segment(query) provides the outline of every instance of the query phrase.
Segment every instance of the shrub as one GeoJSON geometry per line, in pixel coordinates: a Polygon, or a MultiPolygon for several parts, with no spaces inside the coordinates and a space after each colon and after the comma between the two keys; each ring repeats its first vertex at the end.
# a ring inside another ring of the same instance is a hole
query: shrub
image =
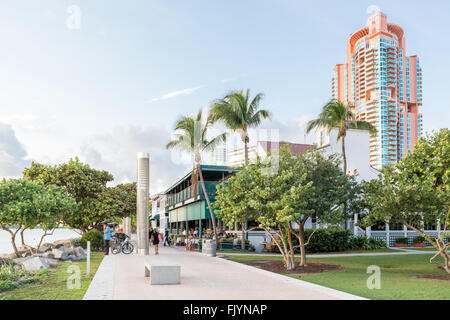
{"type": "Polygon", "coordinates": [[[31,273],[28,272],[19,265],[13,262],[4,262],[0,263],[0,292],[14,289],[20,286],[18,279],[25,279],[24,283],[31,283],[37,281],[37,279],[33,277],[31,273]]]}
{"type": "Polygon", "coordinates": [[[368,241],[369,249],[373,249],[386,248],[386,242],[384,240],[380,239],[369,238],[368,241]]]}
{"type": "MultiPolygon", "coordinates": [[[[315,231],[310,240],[309,244],[305,248],[307,253],[333,252],[351,250],[356,250],[361,249],[365,250],[383,248],[386,246],[384,241],[371,238],[361,237],[353,237],[350,230],[346,230],[338,227],[331,227],[326,229],[319,229],[315,231]]],[[[297,247],[299,244],[297,237],[293,236],[292,241],[295,248],[295,253],[299,253],[300,249],[297,247]]],[[[304,238],[306,242],[314,229],[306,229],[304,238]]]]}
{"type": "Polygon", "coordinates": [[[103,234],[103,233],[98,230],[94,229],[83,234],[81,239],[82,241],[82,246],[85,250],[87,247],[87,241],[90,241],[91,245],[91,250],[98,251],[102,249],[104,245],[103,234]]]}
{"type": "Polygon", "coordinates": [[[402,244],[408,244],[408,238],[406,237],[400,237],[395,239],[395,243],[402,244]]]}
{"type": "Polygon", "coordinates": [[[413,239],[413,243],[425,243],[426,240],[425,237],[422,236],[418,236],[413,239]]]}
{"type": "Polygon", "coordinates": [[[81,238],[76,238],[78,239],[72,239],[70,242],[71,246],[76,247],[83,247],[83,242],[81,238]]]}
{"type": "Polygon", "coordinates": [[[359,237],[352,237],[349,242],[349,249],[354,250],[362,249],[363,250],[371,250],[375,249],[384,248],[386,247],[384,240],[380,240],[372,238],[368,238],[361,236],[359,237]]]}

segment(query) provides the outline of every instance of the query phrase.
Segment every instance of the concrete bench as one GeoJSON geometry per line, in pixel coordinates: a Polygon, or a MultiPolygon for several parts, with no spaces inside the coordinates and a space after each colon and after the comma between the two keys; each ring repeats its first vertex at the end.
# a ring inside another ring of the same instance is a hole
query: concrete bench
{"type": "Polygon", "coordinates": [[[148,261],[148,260],[144,262],[145,272],[145,277],[150,277],[150,285],[176,284],[180,284],[180,280],[181,266],[165,261],[148,261]]]}

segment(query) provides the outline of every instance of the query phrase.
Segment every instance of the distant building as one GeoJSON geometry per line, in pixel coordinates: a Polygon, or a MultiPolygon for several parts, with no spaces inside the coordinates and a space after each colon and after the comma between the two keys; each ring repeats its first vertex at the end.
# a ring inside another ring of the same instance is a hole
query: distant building
{"type": "Polygon", "coordinates": [[[154,228],[158,227],[159,231],[164,234],[165,229],[168,228],[168,214],[166,210],[166,201],[167,197],[164,193],[160,193],[155,195],[151,196],[152,205],[151,216],[150,218],[151,222],[151,227],[154,228]]]}
{"type": "MultiPolygon", "coordinates": [[[[179,233],[193,229],[198,228],[201,236],[208,229],[212,229],[210,213],[198,177],[193,181],[192,177],[193,173],[192,170],[177,181],[165,191],[166,200],[165,205],[165,210],[168,214],[168,225],[172,233],[179,233]]],[[[201,166],[206,189],[211,203],[215,202],[216,186],[230,176],[238,172],[238,169],[225,166],[205,165],[201,166]]],[[[226,226],[217,218],[217,226],[219,230],[225,230],[226,226]]]]}
{"type": "MultiPolygon", "coordinates": [[[[370,165],[370,152],[369,145],[370,135],[367,130],[349,129],[345,138],[345,144],[347,164],[347,174],[354,175],[356,170],[358,174],[358,180],[364,180],[368,181],[377,177],[379,171],[370,165]]],[[[317,150],[318,150],[327,155],[336,154],[342,155],[342,139],[337,142],[338,129],[336,128],[332,129],[328,135],[326,130],[321,128],[316,132],[317,136],[317,150]]],[[[342,161],[342,157],[338,158],[342,161]]]]}
{"type": "MultiPolygon", "coordinates": [[[[259,157],[262,159],[266,158],[269,153],[273,153],[273,151],[288,145],[292,153],[296,154],[304,152],[313,148],[313,146],[308,144],[301,144],[282,141],[278,142],[268,141],[258,141],[256,145],[248,148],[248,157],[250,163],[255,161],[259,157]]],[[[232,167],[236,167],[243,166],[245,162],[244,149],[245,148],[241,148],[230,152],[229,151],[227,156],[228,162],[227,161],[228,166],[232,167]]]]}
{"type": "Polygon", "coordinates": [[[390,165],[402,160],[413,147],[418,138],[422,136],[422,114],[418,111],[422,104],[422,70],[418,56],[406,56],[404,31],[400,26],[387,21],[387,16],[381,12],[377,12],[370,17],[367,25],[351,34],[347,42],[347,60],[345,64],[339,64],[335,66],[332,81],[332,97],[354,106],[354,112],[357,119],[367,121],[374,125],[378,131],[377,136],[370,139],[370,162],[373,167],[380,169],[385,165],[390,165]]]}

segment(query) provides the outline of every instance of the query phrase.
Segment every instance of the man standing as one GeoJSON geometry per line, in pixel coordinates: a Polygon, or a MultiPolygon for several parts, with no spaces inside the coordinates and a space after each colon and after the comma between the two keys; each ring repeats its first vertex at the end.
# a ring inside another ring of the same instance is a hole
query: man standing
{"type": "Polygon", "coordinates": [[[109,246],[111,238],[111,231],[109,226],[106,222],[104,225],[104,232],[105,250],[105,256],[109,254],[109,246]]]}

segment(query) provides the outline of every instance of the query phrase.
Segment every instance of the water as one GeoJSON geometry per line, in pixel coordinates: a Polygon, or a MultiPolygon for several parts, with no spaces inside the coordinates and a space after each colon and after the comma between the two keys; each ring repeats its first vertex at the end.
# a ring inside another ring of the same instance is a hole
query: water
{"type": "MultiPolygon", "coordinates": [[[[53,235],[49,235],[45,237],[42,243],[53,242],[58,240],[62,240],[81,237],[79,233],[75,232],[74,230],[63,228],[57,228],[53,233],[53,235]]],[[[0,255],[12,253],[13,251],[10,234],[6,231],[0,229],[0,255]]],[[[39,242],[41,237],[44,233],[42,229],[33,229],[29,230],[27,229],[24,233],[25,244],[32,246],[36,246],[39,242]]],[[[19,232],[16,237],[16,244],[18,247],[22,246],[19,232]]]]}

